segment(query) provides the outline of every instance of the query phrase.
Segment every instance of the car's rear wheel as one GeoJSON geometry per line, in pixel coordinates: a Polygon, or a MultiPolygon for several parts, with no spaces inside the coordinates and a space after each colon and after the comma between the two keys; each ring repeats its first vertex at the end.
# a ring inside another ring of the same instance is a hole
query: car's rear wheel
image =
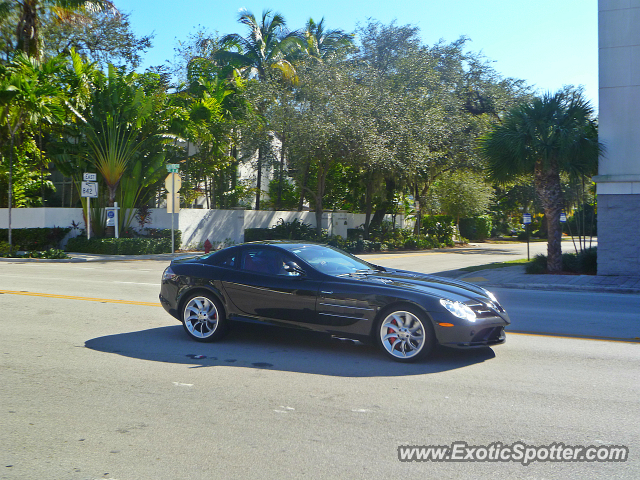
{"type": "Polygon", "coordinates": [[[185,330],[189,336],[195,340],[203,342],[207,342],[216,340],[224,336],[227,330],[227,321],[225,317],[224,311],[218,300],[208,294],[200,293],[191,296],[185,301],[182,313],[182,320],[185,330]]]}
{"type": "Polygon", "coordinates": [[[376,338],[378,344],[386,355],[399,362],[413,362],[426,357],[430,354],[434,347],[435,339],[432,326],[424,314],[414,307],[406,306],[387,310],[381,315],[379,323],[376,329],[376,338]]]}

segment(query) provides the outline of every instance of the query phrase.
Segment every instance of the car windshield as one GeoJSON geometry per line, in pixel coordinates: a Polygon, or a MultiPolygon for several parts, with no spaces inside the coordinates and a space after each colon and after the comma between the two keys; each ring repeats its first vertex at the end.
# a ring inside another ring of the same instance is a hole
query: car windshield
{"type": "Polygon", "coordinates": [[[289,251],[294,254],[319,271],[326,274],[335,275],[346,275],[354,273],[371,273],[377,270],[377,267],[366,262],[356,257],[329,246],[313,245],[299,245],[289,251]]]}

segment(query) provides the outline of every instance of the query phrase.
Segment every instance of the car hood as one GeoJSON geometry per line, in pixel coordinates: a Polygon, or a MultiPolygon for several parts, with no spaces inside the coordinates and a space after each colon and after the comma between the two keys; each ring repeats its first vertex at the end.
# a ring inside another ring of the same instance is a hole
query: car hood
{"type": "Polygon", "coordinates": [[[387,269],[386,271],[379,271],[369,274],[353,274],[350,278],[360,281],[377,285],[382,284],[389,286],[418,291],[432,295],[466,303],[471,303],[480,302],[484,303],[493,301],[488,296],[484,289],[476,285],[462,281],[408,271],[387,269]]]}

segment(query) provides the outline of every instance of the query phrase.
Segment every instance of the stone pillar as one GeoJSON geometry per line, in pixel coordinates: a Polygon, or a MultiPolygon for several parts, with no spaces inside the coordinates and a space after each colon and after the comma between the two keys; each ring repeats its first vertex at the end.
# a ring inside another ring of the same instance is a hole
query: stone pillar
{"type": "Polygon", "coordinates": [[[598,275],[640,275],[640,0],[599,0],[599,138],[606,150],[599,164],[599,175],[593,178],[597,182],[598,205],[598,275]]]}

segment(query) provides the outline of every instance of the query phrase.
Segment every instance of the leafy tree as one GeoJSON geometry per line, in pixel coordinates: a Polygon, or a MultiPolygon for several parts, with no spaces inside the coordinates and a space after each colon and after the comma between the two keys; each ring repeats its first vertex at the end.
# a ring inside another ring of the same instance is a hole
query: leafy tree
{"type": "MultiPolygon", "coordinates": [[[[295,67],[287,57],[293,57],[300,47],[299,41],[296,35],[287,31],[284,17],[280,14],[265,10],[259,22],[252,13],[245,10],[240,13],[239,22],[246,26],[250,33],[245,37],[235,33],[226,35],[221,39],[222,49],[216,52],[217,59],[240,70],[246,78],[255,78],[262,82],[268,82],[282,81],[292,85],[297,83],[298,79],[295,67]]],[[[263,164],[268,146],[269,139],[267,135],[263,135],[258,151],[256,197],[256,209],[260,209],[261,184],[263,164]]],[[[264,115],[267,105],[272,99],[263,96],[263,101],[254,106],[260,115],[264,115]]]]}
{"type": "Polygon", "coordinates": [[[136,69],[141,63],[141,55],[152,46],[153,35],[148,35],[137,37],[133,32],[130,25],[129,14],[105,10],[85,9],[82,13],[68,12],[64,15],[53,16],[49,21],[44,24],[41,30],[44,50],[47,54],[52,56],[62,53],[68,53],[73,49],[83,57],[97,64],[102,69],[106,68],[109,63],[136,69]]]}
{"type": "MultiPolygon", "coordinates": [[[[53,123],[60,120],[65,115],[64,92],[59,89],[57,76],[63,68],[62,60],[57,57],[46,62],[41,62],[24,54],[20,51],[9,65],[0,66],[0,125],[2,132],[0,149],[4,151],[7,139],[9,140],[8,173],[9,240],[10,248],[12,244],[11,233],[11,214],[13,190],[13,159],[17,136],[19,143],[22,137],[17,134],[24,133],[28,128],[43,122],[53,123]]],[[[26,173],[26,178],[31,177],[26,173]]]]}
{"type": "Polygon", "coordinates": [[[564,206],[560,176],[563,171],[573,175],[591,174],[596,171],[598,158],[603,148],[597,138],[597,125],[593,117],[593,109],[580,90],[567,88],[554,94],[549,93],[511,109],[499,125],[481,139],[480,150],[487,161],[490,174],[495,181],[506,182],[519,175],[533,173],[535,187],[547,219],[548,241],[547,270],[551,272],[562,271],[560,214],[564,206]]]}
{"type": "Polygon", "coordinates": [[[52,15],[56,16],[60,19],[72,19],[79,20],[80,16],[86,12],[106,10],[116,12],[115,6],[111,1],[103,0],[3,0],[3,4],[13,5],[19,9],[19,18],[17,28],[17,39],[16,48],[35,58],[40,58],[42,50],[41,39],[41,29],[43,18],[52,15]]]}
{"type": "Polygon", "coordinates": [[[443,175],[440,179],[436,181],[432,189],[432,194],[436,199],[442,212],[456,219],[456,225],[460,228],[460,218],[465,217],[478,216],[487,213],[491,201],[493,196],[493,188],[487,183],[481,174],[470,172],[463,172],[459,171],[443,175]]]}

